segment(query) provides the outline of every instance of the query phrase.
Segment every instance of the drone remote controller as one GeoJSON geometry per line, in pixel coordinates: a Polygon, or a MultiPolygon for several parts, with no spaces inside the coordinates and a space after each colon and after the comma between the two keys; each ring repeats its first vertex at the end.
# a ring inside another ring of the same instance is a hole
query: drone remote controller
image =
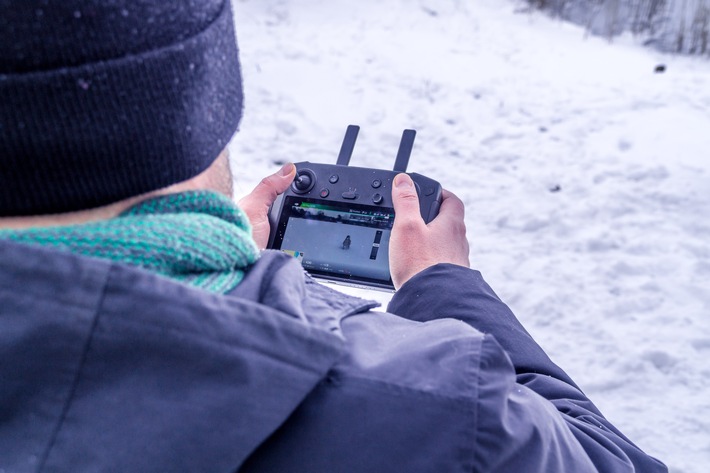
{"type": "MultiPolygon", "coordinates": [[[[404,130],[393,171],[348,166],[359,131],[359,126],[350,125],[347,129],[336,165],[305,162],[295,163],[297,174],[290,188],[276,199],[269,212],[270,232],[268,248],[281,250],[297,258],[308,272],[315,277],[338,283],[361,287],[394,290],[389,268],[389,239],[394,221],[394,212],[391,193],[393,180],[396,175],[406,171],[416,132],[412,130],[404,130]]],[[[442,199],[442,188],[438,182],[416,173],[410,173],[419,197],[421,217],[428,223],[437,216],[442,199]]]]}

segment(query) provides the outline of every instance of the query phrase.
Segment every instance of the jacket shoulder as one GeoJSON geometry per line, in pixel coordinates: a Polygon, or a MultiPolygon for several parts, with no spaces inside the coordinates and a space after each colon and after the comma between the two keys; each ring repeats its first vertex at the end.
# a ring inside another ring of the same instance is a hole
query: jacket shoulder
{"type": "Polygon", "coordinates": [[[360,472],[388,472],[473,471],[473,452],[470,441],[475,437],[478,357],[484,337],[478,332],[454,320],[435,321],[424,324],[407,320],[388,313],[369,311],[344,318],[341,323],[347,349],[340,361],[316,387],[283,426],[251,456],[242,471],[269,472],[293,471],[296,464],[299,471],[324,472],[337,471],[360,472]]]}
{"type": "Polygon", "coordinates": [[[338,361],[344,349],[341,337],[310,325],[295,314],[240,298],[212,294],[136,268],[27,245],[0,245],[0,348],[5,362],[0,365],[0,446],[0,470],[14,471],[65,470],[71,465],[73,471],[233,471],[261,443],[275,431],[338,361]]]}

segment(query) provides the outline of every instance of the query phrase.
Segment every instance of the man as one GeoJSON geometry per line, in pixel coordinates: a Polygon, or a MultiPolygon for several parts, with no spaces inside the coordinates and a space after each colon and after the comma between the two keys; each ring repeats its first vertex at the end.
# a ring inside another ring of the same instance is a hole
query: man
{"type": "Polygon", "coordinates": [[[241,118],[241,84],[229,1],[147,1],[0,0],[0,160],[0,354],[0,471],[411,472],[489,471],[562,472],[666,471],[662,464],[646,455],[613,427],[560,368],[553,364],[469,263],[462,202],[446,191],[439,216],[427,226],[422,221],[413,182],[404,174],[397,175],[392,191],[396,214],[390,247],[392,277],[398,289],[386,313],[371,312],[375,304],[341,294],[311,281],[294,259],[277,252],[260,252],[268,235],[267,208],[295,177],[292,163],[265,179],[235,207],[231,201],[231,176],[225,148],[241,118]]]}

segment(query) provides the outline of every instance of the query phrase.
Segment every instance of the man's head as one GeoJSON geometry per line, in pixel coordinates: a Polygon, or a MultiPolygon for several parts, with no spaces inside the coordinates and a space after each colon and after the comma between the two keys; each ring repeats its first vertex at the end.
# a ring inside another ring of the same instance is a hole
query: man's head
{"type": "Polygon", "coordinates": [[[72,212],[98,207],[149,193],[202,175],[206,169],[227,165],[214,163],[238,127],[242,110],[241,79],[229,0],[0,0],[0,144],[0,216],[21,216],[72,212]]]}

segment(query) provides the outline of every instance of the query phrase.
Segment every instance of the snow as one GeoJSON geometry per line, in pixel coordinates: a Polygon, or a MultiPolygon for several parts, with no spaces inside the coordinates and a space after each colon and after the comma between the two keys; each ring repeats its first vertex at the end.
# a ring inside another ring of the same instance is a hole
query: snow
{"type": "MultiPolygon", "coordinates": [[[[710,155],[710,61],[664,55],[637,45],[631,37],[613,41],[586,36],[582,29],[535,13],[515,12],[520,4],[501,0],[389,0],[330,1],[326,0],[235,0],[247,106],[241,130],[230,147],[237,172],[236,194],[244,194],[285,161],[335,162],[347,124],[362,126],[352,165],[391,168],[403,128],[416,128],[418,133],[409,169],[434,178],[465,201],[472,262],[554,360],[567,371],[613,423],[645,451],[667,463],[673,472],[700,473],[710,469],[710,155]],[[654,74],[656,64],[667,65],[665,74],[654,74]]],[[[346,290],[387,303],[388,293],[346,290]]]]}

